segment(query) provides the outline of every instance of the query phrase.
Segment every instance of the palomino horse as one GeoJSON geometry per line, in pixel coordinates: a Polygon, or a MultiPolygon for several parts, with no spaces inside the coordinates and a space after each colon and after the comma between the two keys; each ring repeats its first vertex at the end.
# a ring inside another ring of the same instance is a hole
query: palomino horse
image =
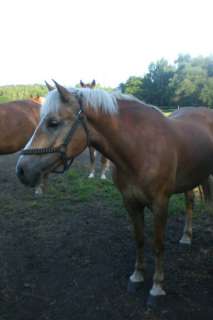
{"type": "MultiPolygon", "coordinates": [[[[55,82],[57,89],[49,92],[41,111],[41,120],[30,142],[25,148],[17,164],[17,174],[22,183],[31,186],[37,185],[44,171],[48,173],[62,166],[68,167],[68,162],[84,151],[87,146],[92,145],[114,163],[113,174],[113,180],[122,195],[124,203],[132,222],[137,246],[135,270],[130,278],[130,283],[135,286],[144,281],[143,275],[144,267],[144,207],[152,209],[154,220],[154,242],[155,270],[153,280],[153,285],[150,291],[150,303],[156,302],[158,297],[166,294],[163,287],[164,277],[164,241],[169,199],[172,194],[177,193],[188,192],[201,183],[213,172],[213,111],[206,108],[183,108],[175,113],[173,117],[166,118],[157,107],[150,106],[133,97],[116,93],[108,93],[102,90],[94,89],[67,89],[55,82]]],[[[192,210],[190,202],[187,209],[192,210]]]]}
{"type": "MultiPolygon", "coordinates": [[[[22,149],[26,144],[32,135],[34,131],[38,124],[40,116],[40,105],[37,101],[37,98],[35,101],[31,99],[32,100],[19,100],[11,102],[5,103],[0,104],[0,137],[1,135],[0,144],[0,154],[9,154],[14,153],[22,149]]],[[[35,194],[40,194],[42,191],[46,183],[46,181],[42,179],[42,183],[36,187],[35,194]]]]}
{"type": "MultiPolygon", "coordinates": [[[[106,173],[109,169],[110,165],[110,160],[109,160],[101,154],[100,156],[101,166],[101,172],[100,176],[102,180],[106,179],[106,173]]],[[[89,178],[94,178],[95,176],[95,163],[97,156],[97,151],[92,147],[90,147],[90,152],[92,155],[90,158],[91,161],[89,162],[91,163],[90,170],[89,178]]],[[[90,83],[85,84],[81,79],[80,84],[82,88],[87,88],[94,89],[96,85],[95,79],[90,83]]]]}

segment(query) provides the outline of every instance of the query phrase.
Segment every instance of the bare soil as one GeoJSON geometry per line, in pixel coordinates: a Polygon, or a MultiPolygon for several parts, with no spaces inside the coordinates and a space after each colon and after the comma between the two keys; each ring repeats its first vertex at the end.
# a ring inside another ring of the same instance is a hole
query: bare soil
{"type": "MultiPolygon", "coordinates": [[[[71,196],[59,197],[49,192],[41,199],[35,199],[32,190],[21,185],[15,175],[15,165],[18,154],[0,157],[0,293],[0,320],[121,320],[128,319],[141,320],[145,319],[160,320],[213,320],[213,216],[202,211],[194,220],[194,230],[193,243],[191,248],[180,246],[178,242],[181,236],[183,225],[183,214],[178,214],[169,218],[167,231],[165,265],[165,287],[167,295],[159,308],[155,310],[147,310],[146,303],[148,294],[152,281],[154,263],[152,254],[151,229],[150,223],[146,229],[146,270],[144,288],[140,290],[134,295],[130,295],[127,291],[128,278],[133,270],[135,255],[135,248],[126,214],[114,215],[113,204],[108,205],[99,198],[94,197],[89,201],[83,203],[74,200],[71,196]]],[[[75,163],[73,167],[84,168],[88,159],[86,154],[75,163]]],[[[50,183],[57,185],[62,177],[53,177],[50,183]]]]}

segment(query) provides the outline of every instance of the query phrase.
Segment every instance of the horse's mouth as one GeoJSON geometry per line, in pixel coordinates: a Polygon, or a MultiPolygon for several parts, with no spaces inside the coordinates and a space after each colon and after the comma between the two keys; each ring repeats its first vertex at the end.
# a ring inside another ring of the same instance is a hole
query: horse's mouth
{"type": "Polygon", "coordinates": [[[23,157],[19,159],[16,169],[16,173],[18,177],[23,184],[28,186],[30,187],[34,187],[39,184],[43,176],[46,175],[50,174],[55,168],[59,166],[61,162],[59,158],[54,160],[53,163],[49,164],[44,162],[34,162],[32,158],[28,158],[28,156],[20,156],[23,157]]]}

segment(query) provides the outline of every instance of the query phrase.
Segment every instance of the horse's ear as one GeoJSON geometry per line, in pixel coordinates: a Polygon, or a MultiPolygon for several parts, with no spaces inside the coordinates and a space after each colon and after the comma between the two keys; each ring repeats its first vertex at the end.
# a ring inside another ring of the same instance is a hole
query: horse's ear
{"type": "Polygon", "coordinates": [[[96,85],[96,81],[94,79],[91,84],[91,88],[94,88],[96,85]]]}
{"type": "Polygon", "coordinates": [[[80,81],[80,85],[83,89],[85,86],[85,85],[81,79],[80,81]]]}
{"type": "Polygon", "coordinates": [[[59,84],[54,80],[52,80],[54,83],[57,89],[57,91],[58,91],[62,102],[66,103],[70,102],[74,99],[72,94],[68,91],[69,90],[59,84]]]}
{"type": "Polygon", "coordinates": [[[55,89],[54,87],[50,85],[46,80],[45,82],[46,86],[49,92],[55,89]]]}

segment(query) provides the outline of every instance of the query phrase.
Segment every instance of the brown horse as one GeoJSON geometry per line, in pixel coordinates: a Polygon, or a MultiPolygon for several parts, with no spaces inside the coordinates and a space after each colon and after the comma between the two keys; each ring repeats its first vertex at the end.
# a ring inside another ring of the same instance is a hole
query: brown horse
{"type": "MultiPolygon", "coordinates": [[[[101,167],[101,171],[100,178],[104,180],[106,179],[106,173],[109,169],[110,165],[110,160],[109,160],[101,154],[100,155],[101,167]]],[[[90,178],[94,178],[95,176],[95,164],[97,156],[97,152],[94,147],[90,147],[90,151],[92,155],[90,158],[90,173],[88,177],[90,178]]],[[[80,79],[80,84],[82,88],[87,88],[94,89],[96,85],[96,83],[94,79],[91,83],[86,83],[86,84],[81,80],[80,79]]]]}
{"type": "MultiPolygon", "coordinates": [[[[207,180],[202,182],[202,185],[199,185],[194,191],[194,195],[198,196],[200,200],[208,204],[212,204],[213,200],[213,176],[210,175],[207,180]]],[[[180,109],[179,105],[178,107],[179,108],[168,116],[172,118],[177,115],[176,114],[177,110],[179,111],[180,109]]],[[[189,241],[190,242],[189,238],[187,241],[187,242],[189,241]]],[[[191,199],[191,196],[190,197],[191,199]]]]}
{"type": "Polygon", "coordinates": [[[0,104],[0,128],[1,132],[0,147],[0,154],[7,154],[14,153],[18,151],[24,147],[32,135],[35,129],[38,124],[40,116],[40,104],[31,100],[21,100],[5,103],[0,104]]]}
{"type": "MultiPolygon", "coordinates": [[[[0,137],[1,135],[0,144],[0,154],[9,154],[14,153],[22,149],[26,144],[32,135],[39,122],[40,116],[40,108],[41,106],[37,98],[36,99],[24,100],[19,100],[0,104],[0,137]]],[[[41,194],[46,184],[46,180],[42,180],[42,183],[35,188],[35,194],[41,194]]]]}
{"type": "MultiPolygon", "coordinates": [[[[130,278],[130,284],[135,285],[143,282],[144,260],[144,207],[152,209],[154,220],[154,241],[155,269],[152,288],[150,292],[150,302],[156,301],[158,297],[166,294],[163,288],[164,274],[164,241],[169,199],[172,194],[185,192],[190,196],[191,190],[205,180],[213,171],[213,111],[203,107],[195,108],[182,108],[169,118],[165,117],[157,107],[150,106],[133,97],[116,93],[110,94],[102,90],[74,89],[67,89],[55,82],[57,89],[50,92],[47,96],[45,103],[42,107],[42,119],[31,140],[20,157],[17,166],[17,175],[24,184],[33,186],[37,183],[44,172],[48,173],[60,166],[67,167],[68,160],[73,159],[82,152],[90,144],[111,160],[114,165],[113,172],[113,180],[122,195],[125,206],[131,219],[137,245],[135,270],[130,278]]],[[[190,197],[187,197],[188,211],[192,212],[190,197]]]]}

